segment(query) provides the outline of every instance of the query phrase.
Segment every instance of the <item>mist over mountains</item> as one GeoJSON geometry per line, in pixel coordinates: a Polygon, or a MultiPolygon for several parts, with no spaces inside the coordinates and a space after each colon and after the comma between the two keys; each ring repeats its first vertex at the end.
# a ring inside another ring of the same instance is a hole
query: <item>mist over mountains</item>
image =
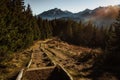
{"type": "Polygon", "coordinates": [[[43,19],[53,20],[54,19],[71,19],[75,21],[81,21],[85,23],[89,21],[93,22],[93,24],[100,26],[104,25],[107,26],[111,25],[115,20],[118,14],[118,12],[120,9],[120,5],[116,5],[114,6],[100,7],[96,8],[92,10],[88,9],[86,9],[83,11],[81,11],[77,13],[73,13],[69,11],[65,10],[67,11],[64,11],[60,9],[56,8],[46,11],[45,11],[42,13],[37,16],[39,16],[43,19]]]}

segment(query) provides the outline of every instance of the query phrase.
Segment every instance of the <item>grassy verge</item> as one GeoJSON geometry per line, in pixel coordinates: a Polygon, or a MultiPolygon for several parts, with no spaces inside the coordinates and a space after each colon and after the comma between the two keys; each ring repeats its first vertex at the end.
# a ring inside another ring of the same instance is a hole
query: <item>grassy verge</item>
{"type": "Polygon", "coordinates": [[[7,59],[1,62],[0,63],[0,80],[15,80],[16,77],[19,72],[22,68],[26,67],[26,66],[28,63],[30,59],[31,55],[31,50],[25,50],[21,52],[12,53],[14,54],[9,55],[9,57],[7,57],[7,59]]]}

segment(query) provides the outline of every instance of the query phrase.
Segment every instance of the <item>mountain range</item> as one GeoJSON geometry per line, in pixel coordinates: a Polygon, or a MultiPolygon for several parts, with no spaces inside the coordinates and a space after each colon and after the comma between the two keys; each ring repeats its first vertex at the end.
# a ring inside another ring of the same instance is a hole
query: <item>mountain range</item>
{"type": "Polygon", "coordinates": [[[96,26],[97,25],[104,26],[102,25],[108,26],[112,24],[115,20],[118,14],[118,12],[120,9],[120,5],[116,5],[116,6],[99,7],[92,10],[88,9],[86,9],[83,11],[81,11],[77,13],[73,13],[69,11],[65,10],[67,11],[64,11],[60,9],[56,8],[46,11],[45,11],[42,13],[37,16],[39,16],[43,19],[53,20],[54,19],[71,19],[77,21],[81,21],[85,23],[89,21],[93,22],[96,26]]]}

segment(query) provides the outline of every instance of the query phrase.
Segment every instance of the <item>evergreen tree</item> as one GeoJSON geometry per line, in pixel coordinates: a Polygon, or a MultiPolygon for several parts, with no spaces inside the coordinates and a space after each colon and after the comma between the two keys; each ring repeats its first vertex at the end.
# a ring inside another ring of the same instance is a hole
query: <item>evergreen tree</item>
{"type": "Polygon", "coordinates": [[[89,43],[90,47],[95,48],[97,47],[97,34],[96,36],[97,30],[95,25],[93,28],[93,31],[91,37],[91,41],[89,43]]]}
{"type": "Polygon", "coordinates": [[[37,22],[37,17],[35,15],[33,18],[33,28],[34,40],[37,40],[41,38],[41,32],[39,26],[37,22]]]}
{"type": "Polygon", "coordinates": [[[9,48],[8,45],[9,45],[8,41],[10,41],[7,39],[10,39],[9,30],[9,29],[11,26],[9,25],[11,25],[10,21],[11,23],[10,18],[11,16],[10,15],[11,11],[10,13],[10,7],[11,1],[9,0],[1,0],[0,5],[0,62],[2,59],[5,60],[3,58],[8,54],[5,54],[9,52],[9,48]]]}
{"type": "Polygon", "coordinates": [[[49,21],[48,20],[44,20],[43,22],[43,26],[42,31],[43,29],[43,34],[42,34],[44,37],[44,39],[49,38],[52,36],[52,28],[49,21]]]}
{"type": "Polygon", "coordinates": [[[109,33],[109,37],[107,41],[107,45],[106,56],[106,61],[110,61],[110,64],[113,65],[120,65],[120,12],[119,10],[119,14],[116,20],[116,22],[114,22],[113,26],[110,28],[109,33]]]}

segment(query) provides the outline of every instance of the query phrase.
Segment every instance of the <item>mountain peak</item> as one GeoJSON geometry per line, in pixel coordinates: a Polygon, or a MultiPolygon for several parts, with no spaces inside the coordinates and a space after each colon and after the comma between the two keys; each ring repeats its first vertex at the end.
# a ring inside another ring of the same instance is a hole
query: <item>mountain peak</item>
{"type": "Polygon", "coordinates": [[[54,10],[61,10],[58,8],[54,8],[54,10]]]}
{"type": "Polygon", "coordinates": [[[91,10],[87,8],[83,11],[91,11],[91,10]]]}
{"type": "Polygon", "coordinates": [[[62,10],[58,8],[55,8],[50,10],[58,11],[62,11],[62,10]]]}
{"type": "Polygon", "coordinates": [[[70,16],[72,15],[72,13],[68,11],[64,11],[60,9],[56,8],[52,9],[51,9],[42,13],[39,15],[37,16],[40,16],[44,19],[51,19],[49,20],[53,19],[57,18],[56,19],[63,17],[70,16]]]}

